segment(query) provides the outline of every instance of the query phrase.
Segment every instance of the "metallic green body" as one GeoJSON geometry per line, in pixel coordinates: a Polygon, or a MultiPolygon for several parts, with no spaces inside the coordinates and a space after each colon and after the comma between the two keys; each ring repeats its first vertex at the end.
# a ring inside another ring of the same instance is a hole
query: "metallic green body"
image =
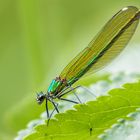
{"type": "Polygon", "coordinates": [[[63,82],[64,81],[59,78],[57,78],[53,80],[52,81],[48,89],[48,93],[52,95],[57,95],[60,91],[61,93],[62,89],[67,85],[63,82]]]}
{"type": "Polygon", "coordinates": [[[73,84],[78,80],[84,75],[93,71],[94,72],[98,71],[98,70],[106,65],[116,57],[125,47],[133,35],[139,22],[140,15],[140,11],[136,7],[130,6],[129,6],[122,9],[112,17],[102,29],[99,33],[82,52],[81,52],[67,65],[61,73],[60,76],[53,80],[52,81],[48,89],[48,93],[51,94],[56,95],[59,93],[68,86],[70,86],[73,84]]]}

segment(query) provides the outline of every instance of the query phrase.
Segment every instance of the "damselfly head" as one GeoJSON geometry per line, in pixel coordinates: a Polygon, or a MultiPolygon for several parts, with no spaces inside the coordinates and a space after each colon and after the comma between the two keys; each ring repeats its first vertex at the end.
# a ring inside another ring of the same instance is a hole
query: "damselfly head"
{"type": "Polygon", "coordinates": [[[37,94],[36,100],[38,104],[42,104],[46,96],[47,95],[42,92],[38,93],[37,94]]]}

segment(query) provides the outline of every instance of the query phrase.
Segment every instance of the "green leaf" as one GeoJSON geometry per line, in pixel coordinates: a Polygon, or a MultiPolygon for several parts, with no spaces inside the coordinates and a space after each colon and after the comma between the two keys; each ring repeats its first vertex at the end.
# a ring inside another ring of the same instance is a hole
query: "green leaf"
{"type": "MultiPolygon", "coordinates": [[[[35,99],[36,95],[35,93],[30,93],[32,96],[27,97],[21,100],[19,101],[21,102],[16,103],[15,106],[6,112],[4,118],[4,122],[6,127],[10,129],[12,129],[12,131],[16,131],[16,132],[23,128],[25,128],[27,123],[31,120],[36,119],[37,119],[42,112],[45,111],[45,104],[43,104],[40,106],[36,103],[35,99]],[[26,112],[30,112],[31,113],[26,113],[26,112]],[[15,122],[16,120],[16,124],[15,122]]],[[[90,84],[98,81],[99,80],[104,80],[109,81],[109,74],[107,75],[103,75],[102,73],[102,77],[97,75],[89,80],[89,77],[88,80],[91,81],[85,84],[90,84]]],[[[66,104],[64,101],[61,105],[60,108],[63,104],[64,102],[64,104],[66,108],[66,104]]],[[[49,104],[49,107],[51,107],[51,104],[49,104]]],[[[85,83],[84,81],[83,79],[83,83],[85,83]]],[[[87,95],[89,95],[88,93],[87,95]]]]}
{"type": "Polygon", "coordinates": [[[62,113],[55,115],[55,119],[51,119],[48,126],[45,124],[39,125],[35,127],[35,132],[25,138],[25,140],[32,140],[32,139],[36,140],[41,140],[45,139],[50,140],[65,140],[63,139],[72,140],[90,140],[99,139],[99,137],[105,130],[109,129],[112,125],[116,123],[118,119],[123,118],[128,118],[127,115],[128,114],[135,111],[136,109],[140,107],[140,82],[136,82],[138,83],[125,84],[122,88],[110,91],[108,96],[103,96],[96,99],[98,100],[88,102],[85,104],[76,105],[74,106],[74,110],[69,110],[64,113],[62,113]]]}
{"type": "Polygon", "coordinates": [[[133,140],[131,139],[136,140],[140,140],[140,132],[139,134],[140,130],[140,110],[137,110],[136,112],[129,114],[129,118],[132,118],[129,120],[121,119],[114,125],[101,136],[101,140],[133,140]]]}

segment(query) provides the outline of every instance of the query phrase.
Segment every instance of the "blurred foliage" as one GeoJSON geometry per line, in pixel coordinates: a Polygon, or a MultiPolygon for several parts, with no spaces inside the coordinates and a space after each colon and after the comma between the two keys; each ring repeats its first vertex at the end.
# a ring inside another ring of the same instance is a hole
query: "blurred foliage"
{"type": "MultiPolygon", "coordinates": [[[[29,114],[28,106],[32,106],[33,116],[29,115],[28,120],[32,119],[38,116],[42,112],[43,108],[38,107],[35,102],[35,91],[46,90],[46,89],[51,79],[55,77],[69,61],[72,58],[89,43],[92,38],[101,28],[108,20],[113,15],[120,9],[126,6],[131,5],[135,6],[140,7],[140,0],[128,0],[124,1],[120,0],[116,1],[110,0],[96,1],[98,0],[89,0],[83,1],[79,0],[75,1],[73,0],[69,1],[61,0],[40,0],[42,1],[34,0],[22,0],[18,1],[14,0],[13,1],[7,0],[4,1],[0,0],[0,20],[1,18],[0,27],[0,89],[0,134],[0,138],[8,140],[12,138],[20,128],[18,126],[17,128],[13,127],[13,123],[17,123],[15,118],[15,122],[10,123],[7,118],[12,117],[12,111],[15,110],[20,111],[24,111],[25,114],[29,114]],[[27,109],[25,110],[20,110],[19,107],[25,105],[27,109]]],[[[140,32],[136,32],[134,39],[137,43],[140,32]]],[[[21,121],[17,122],[25,126],[27,121],[20,120],[21,121]]],[[[20,119],[20,116],[17,118],[20,119]]]]}

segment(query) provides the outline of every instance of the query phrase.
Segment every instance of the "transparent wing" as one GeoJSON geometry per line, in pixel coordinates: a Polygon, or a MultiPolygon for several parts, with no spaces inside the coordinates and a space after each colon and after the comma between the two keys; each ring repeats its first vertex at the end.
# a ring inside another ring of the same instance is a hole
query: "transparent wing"
{"type": "Polygon", "coordinates": [[[140,16],[140,12],[136,7],[130,6],[124,8],[117,13],[111,18],[97,35],[82,52],[81,52],[67,65],[61,73],[60,76],[62,78],[66,78],[69,83],[72,84],[82,76],[86,74],[92,72],[90,71],[95,72],[99,69],[103,67],[107,64],[121,52],[127,44],[128,42],[131,38],[134,33],[139,21],[140,16]]]}

